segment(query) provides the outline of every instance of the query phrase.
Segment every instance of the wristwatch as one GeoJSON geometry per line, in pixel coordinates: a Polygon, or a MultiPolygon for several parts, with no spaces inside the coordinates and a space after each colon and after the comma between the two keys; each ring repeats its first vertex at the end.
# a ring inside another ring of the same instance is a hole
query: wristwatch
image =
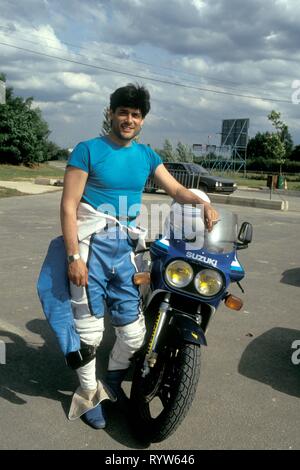
{"type": "Polygon", "coordinates": [[[68,255],[67,260],[68,258],[68,264],[72,263],[73,261],[78,260],[81,258],[79,253],[75,253],[74,255],[68,255]]]}

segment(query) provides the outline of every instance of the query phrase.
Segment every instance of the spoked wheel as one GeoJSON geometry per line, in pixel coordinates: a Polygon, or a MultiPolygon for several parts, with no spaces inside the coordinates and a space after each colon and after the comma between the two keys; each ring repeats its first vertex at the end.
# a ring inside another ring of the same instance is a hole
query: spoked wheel
{"type": "Polygon", "coordinates": [[[134,417],[134,422],[138,435],[152,442],[158,442],[164,440],[176,430],[186,415],[195,395],[196,390],[200,374],[200,347],[192,344],[184,344],[178,349],[168,346],[159,353],[157,361],[155,365],[145,377],[142,376],[142,369],[143,361],[137,364],[133,378],[130,398],[134,417]]]}

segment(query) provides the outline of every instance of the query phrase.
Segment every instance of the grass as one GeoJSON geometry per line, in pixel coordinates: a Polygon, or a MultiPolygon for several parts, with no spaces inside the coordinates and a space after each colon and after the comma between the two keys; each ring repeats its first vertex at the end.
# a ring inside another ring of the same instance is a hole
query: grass
{"type": "Polygon", "coordinates": [[[62,178],[64,174],[64,171],[65,170],[53,167],[47,164],[41,164],[34,168],[29,168],[22,165],[18,166],[1,164],[0,167],[0,180],[6,181],[13,180],[11,181],[26,180],[30,180],[39,177],[62,178]]]}
{"type": "MultiPolygon", "coordinates": [[[[245,177],[241,175],[231,174],[229,173],[223,174],[219,172],[212,172],[214,175],[232,179],[237,183],[238,187],[244,186],[252,188],[262,188],[260,187],[267,188],[267,177],[259,174],[248,175],[245,177]]],[[[299,176],[287,176],[287,182],[288,190],[300,190],[300,180],[299,176]]]]}
{"type": "MultiPolygon", "coordinates": [[[[237,177],[233,178],[237,183],[238,186],[246,186],[252,188],[262,188],[260,187],[266,188],[267,186],[267,180],[265,179],[256,179],[250,178],[237,177]]],[[[287,186],[288,190],[300,190],[300,182],[298,181],[291,181],[287,180],[287,186]]]]}
{"type": "Polygon", "coordinates": [[[15,189],[9,188],[5,188],[0,186],[0,198],[10,197],[15,196],[23,196],[27,195],[15,189]]]}

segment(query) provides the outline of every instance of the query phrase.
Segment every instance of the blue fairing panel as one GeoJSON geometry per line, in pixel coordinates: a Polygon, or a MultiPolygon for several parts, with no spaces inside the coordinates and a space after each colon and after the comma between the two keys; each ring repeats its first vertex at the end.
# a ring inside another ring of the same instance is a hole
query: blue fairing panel
{"type": "Polygon", "coordinates": [[[49,248],[40,273],[37,285],[38,294],[46,317],[58,340],[62,352],[66,355],[70,352],[76,351],[80,349],[80,338],[75,329],[70,297],[69,286],[69,282],[67,272],[68,267],[66,254],[63,237],[61,236],[51,241],[49,248]]]}

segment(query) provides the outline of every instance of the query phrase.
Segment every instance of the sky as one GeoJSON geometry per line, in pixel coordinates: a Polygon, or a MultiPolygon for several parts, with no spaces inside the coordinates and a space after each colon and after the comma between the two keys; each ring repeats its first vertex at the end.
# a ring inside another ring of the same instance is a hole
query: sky
{"type": "Polygon", "coordinates": [[[300,144],[299,114],[300,108],[300,1],[294,0],[146,0],[0,0],[0,71],[6,74],[8,86],[12,86],[16,94],[24,97],[33,96],[35,105],[40,108],[51,130],[51,140],[64,147],[72,148],[80,141],[96,137],[101,129],[104,108],[109,105],[109,96],[118,87],[137,82],[146,86],[151,93],[151,110],[146,119],[140,139],[155,148],[161,147],[167,137],[175,146],[179,140],[186,144],[219,144],[223,119],[250,118],[249,137],[272,129],[267,117],[272,108],[279,112],[289,128],[295,144],[300,144]]]}

